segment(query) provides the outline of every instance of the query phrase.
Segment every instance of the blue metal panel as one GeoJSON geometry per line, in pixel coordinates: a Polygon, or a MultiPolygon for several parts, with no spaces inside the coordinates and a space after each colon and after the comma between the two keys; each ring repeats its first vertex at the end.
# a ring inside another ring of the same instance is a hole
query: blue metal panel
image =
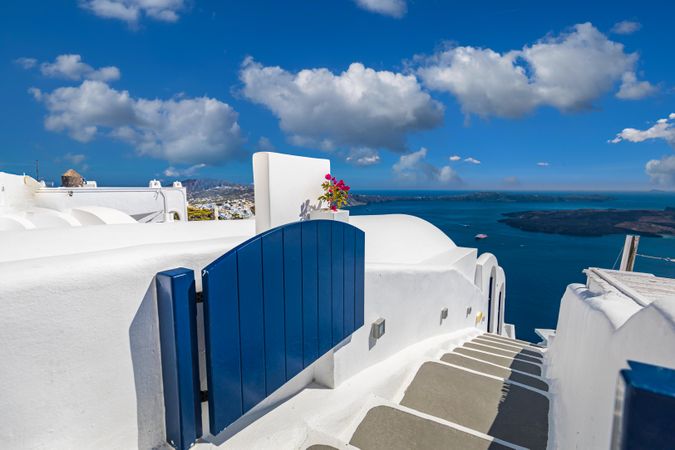
{"type": "Polygon", "coordinates": [[[286,359],[284,319],[284,281],[283,258],[283,232],[268,233],[262,237],[263,270],[264,311],[266,374],[266,389],[268,396],[286,382],[286,359]]]}
{"type": "Polygon", "coordinates": [[[332,249],[332,232],[331,221],[323,220],[317,221],[318,235],[318,313],[319,355],[323,355],[333,346],[332,341],[332,307],[331,303],[332,287],[331,283],[332,273],[331,269],[332,249]]]}
{"type": "Polygon", "coordinates": [[[159,324],[165,412],[165,418],[167,441],[178,450],[188,449],[202,434],[200,395],[198,361],[195,284],[193,270],[180,268],[158,273],[156,279],[159,324]]]}
{"type": "Polygon", "coordinates": [[[355,279],[355,301],[354,324],[354,329],[360,328],[364,323],[364,287],[365,265],[365,236],[364,232],[360,230],[355,230],[355,261],[354,265],[355,279]]]}
{"type": "Polygon", "coordinates": [[[265,368],[264,323],[262,260],[262,247],[260,239],[255,239],[237,249],[238,263],[240,337],[241,347],[241,367],[243,411],[246,412],[266,397],[265,368]]]}
{"type": "Polygon", "coordinates": [[[616,411],[611,448],[615,450],[649,450],[672,449],[675,442],[675,388],[675,369],[661,367],[628,360],[629,369],[621,370],[619,378],[616,411]]]}
{"type": "Polygon", "coordinates": [[[301,231],[300,222],[286,226],[283,230],[284,240],[284,277],[285,309],[286,351],[286,376],[287,380],[299,373],[303,368],[302,310],[302,266],[301,243],[301,231]]]}
{"type": "Polygon", "coordinates": [[[332,258],[331,262],[332,266],[332,338],[334,346],[343,340],[344,315],[344,245],[344,232],[345,226],[338,222],[332,222],[332,258]]]}
{"type": "Polygon", "coordinates": [[[243,414],[240,350],[239,310],[237,264],[237,252],[229,252],[203,270],[204,308],[209,412],[210,432],[215,435],[243,414]]]}
{"type": "Polygon", "coordinates": [[[303,287],[302,300],[303,322],[303,368],[308,366],[318,358],[318,272],[317,266],[318,262],[317,258],[318,252],[317,227],[316,221],[302,222],[302,279],[303,287]]]}
{"type": "Polygon", "coordinates": [[[344,312],[343,337],[350,335],[354,331],[355,307],[355,273],[354,269],[355,259],[355,227],[345,227],[344,230],[344,312]]]}

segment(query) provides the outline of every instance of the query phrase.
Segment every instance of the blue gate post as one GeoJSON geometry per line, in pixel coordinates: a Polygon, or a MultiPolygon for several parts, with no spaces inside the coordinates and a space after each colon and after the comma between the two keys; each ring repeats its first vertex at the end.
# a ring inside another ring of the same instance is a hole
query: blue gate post
{"type": "Polygon", "coordinates": [[[675,442],[675,370],[633,361],[628,361],[629,369],[621,369],[618,383],[614,423],[611,449],[616,450],[647,450],[672,449],[675,442]]]}
{"type": "Polygon", "coordinates": [[[158,273],[156,279],[164,397],[166,433],[167,441],[178,450],[188,449],[202,434],[202,426],[197,339],[197,324],[195,283],[193,269],[178,268],[158,273]]]}

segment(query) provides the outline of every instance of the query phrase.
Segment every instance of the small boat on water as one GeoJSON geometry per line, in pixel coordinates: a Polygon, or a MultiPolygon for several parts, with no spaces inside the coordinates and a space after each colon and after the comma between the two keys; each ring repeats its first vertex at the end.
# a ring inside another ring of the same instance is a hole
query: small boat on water
{"type": "Polygon", "coordinates": [[[478,240],[486,239],[489,236],[486,234],[477,234],[476,236],[475,234],[475,239],[478,240]]]}

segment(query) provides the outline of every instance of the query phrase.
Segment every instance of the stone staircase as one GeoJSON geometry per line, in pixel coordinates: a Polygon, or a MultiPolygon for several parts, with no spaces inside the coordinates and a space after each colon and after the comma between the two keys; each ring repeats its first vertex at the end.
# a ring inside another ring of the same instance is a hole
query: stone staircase
{"type": "MultiPolygon", "coordinates": [[[[501,449],[546,449],[548,437],[548,416],[549,408],[548,385],[542,378],[543,349],[533,344],[492,334],[482,334],[445,354],[438,360],[423,362],[399,403],[378,404],[368,410],[345,448],[368,450],[425,450],[447,449],[470,450],[501,449]]],[[[314,444],[310,450],[327,450],[335,447],[314,444]]]]}

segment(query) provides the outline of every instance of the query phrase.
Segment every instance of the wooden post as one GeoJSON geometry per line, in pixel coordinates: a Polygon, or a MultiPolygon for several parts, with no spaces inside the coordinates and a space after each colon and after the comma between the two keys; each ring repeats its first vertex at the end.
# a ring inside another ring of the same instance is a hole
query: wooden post
{"type": "Polygon", "coordinates": [[[640,236],[636,235],[626,235],[625,243],[624,245],[621,262],[619,270],[624,271],[633,271],[636,256],[639,243],[640,236]]]}

